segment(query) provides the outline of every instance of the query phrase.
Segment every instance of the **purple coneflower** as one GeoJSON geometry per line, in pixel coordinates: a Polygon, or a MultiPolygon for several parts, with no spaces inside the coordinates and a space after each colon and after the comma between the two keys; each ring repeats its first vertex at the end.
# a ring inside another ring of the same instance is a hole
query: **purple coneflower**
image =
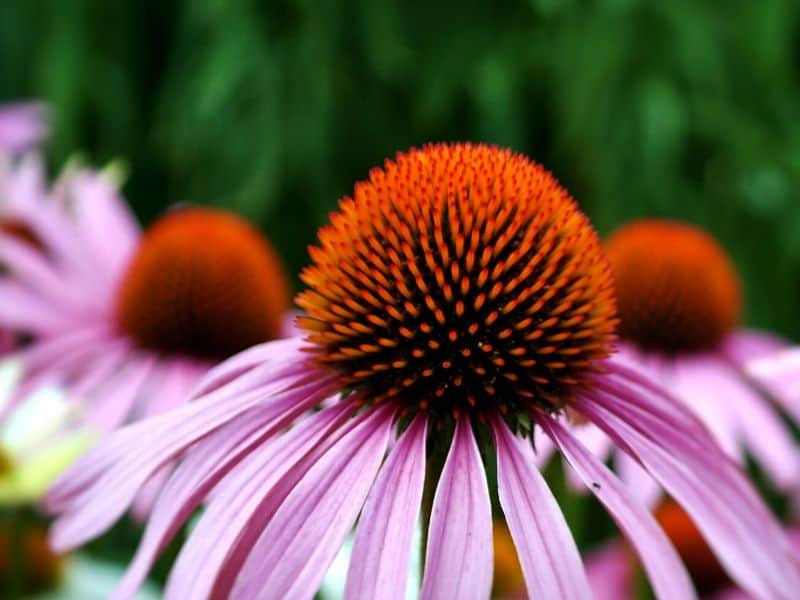
{"type": "Polygon", "coordinates": [[[34,102],[20,102],[18,103],[0,105],[0,150],[14,152],[21,152],[35,147],[47,134],[47,121],[44,103],[34,102]]]}
{"type": "MultiPolygon", "coordinates": [[[[717,242],[707,234],[693,226],[671,221],[647,219],[629,223],[611,235],[604,245],[615,283],[620,319],[620,358],[670,391],[705,424],[728,455],[742,465],[747,454],[752,455],[774,485],[783,492],[796,489],[800,483],[800,449],[773,402],[786,406],[791,402],[786,392],[770,395],[747,374],[746,366],[749,361],[775,352],[788,344],[769,334],[737,327],[741,314],[741,294],[739,280],[731,261],[717,242]]],[[[661,496],[661,489],[626,453],[615,453],[616,469],[645,503],[652,504],[661,496]]],[[[589,427],[576,433],[602,459],[613,451],[613,440],[596,428],[589,427]]],[[[542,448],[542,457],[547,456],[548,448],[542,448]]]]}
{"type": "Polygon", "coordinates": [[[455,144],[413,150],[374,170],[332,214],[302,276],[309,289],[298,296],[307,335],[257,346],[215,368],[195,390],[192,403],[110,434],[65,474],[48,495],[47,506],[60,515],[52,530],[52,541],[59,550],[78,545],[103,532],[124,512],[142,485],[166,463],[181,458],[153,508],[143,540],[116,597],[129,597],[147,573],[154,558],[201,502],[207,505],[172,568],[166,598],[312,598],[345,537],[358,520],[345,595],[349,598],[403,598],[414,528],[430,492],[422,598],[487,598],[492,584],[492,513],[481,449],[495,448],[499,499],[519,555],[529,594],[538,598],[587,598],[591,594],[579,553],[557,503],[534,463],[534,431],[541,429],[576,468],[631,541],[660,598],[691,598],[691,583],[677,555],[649,512],[633,500],[624,485],[554,418],[567,408],[598,426],[645,466],[694,518],[732,577],[760,597],[784,598],[800,585],[800,574],[779,527],[746,480],[688,410],[611,356],[617,317],[609,268],[595,232],[564,189],[541,167],[510,151],[481,145],[455,144]]]}
{"type": "Polygon", "coordinates": [[[33,174],[15,173],[15,184],[8,186],[15,208],[0,231],[0,263],[6,271],[0,278],[0,329],[24,335],[27,342],[8,357],[19,363],[23,376],[7,409],[13,408],[34,390],[51,385],[61,387],[83,413],[79,425],[104,433],[128,421],[159,413],[182,401],[202,375],[215,364],[250,346],[282,336],[290,303],[289,286],[275,252],[259,232],[234,214],[210,208],[181,208],[169,212],[142,233],[107,176],[83,170],[65,174],[50,194],[41,188],[33,174]]]}

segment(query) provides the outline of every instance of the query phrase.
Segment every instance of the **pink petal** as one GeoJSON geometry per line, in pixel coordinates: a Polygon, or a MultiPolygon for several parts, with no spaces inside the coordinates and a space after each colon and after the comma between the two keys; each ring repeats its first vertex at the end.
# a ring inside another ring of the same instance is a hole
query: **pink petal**
{"type": "Polygon", "coordinates": [[[740,365],[764,357],[770,356],[789,347],[789,342],[771,333],[756,330],[740,329],[727,336],[722,345],[721,352],[735,364],[740,365]]]}
{"type": "Polygon", "coordinates": [[[357,529],[345,590],[345,597],[352,599],[376,600],[403,599],[407,582],[413,534],[419,516],[425,473],[427,418],[419,415],[410,425],[392,451],[369,495],[357,529]]]}
{"type": "Polygon", "coordinates": [[[800,348],[790,348],[752,361],[745,365],[745,373],[767,390],[781,407],[789,413],[796,423],[800,423],[800,348]]]}
{"type": "Polygon", "coordinates": [[[687,573],[678,555],[650,512],[636,502],[624,485],[559,423],[546,415],[540,415],[537,421],[558,446],[563,454],[615,520],[638,554],[648,574],[657,597],[667,599],[694,598],[695,594],[687,573]]]}
{"type": "Polygon", "coordinates": [[[435,494],[428,534],[428,541],[421,595],[421,600],[431,600],[443,598],[476,599],[488,598],[491,590],[493,565],[493,544],[491,508],[486,477],[469,418],[462,415],[457,421],[453,439],[435,494]]]}
{"type": "MultiPolygon", "coordinates": [[[[239,384],[243,383],[242,376],[246,373],[251,372],[248,381],[252,381],[254,375],[258,374],[262,377],[259,381],[263,380],[263,374],[258,372],[263,369],[275,370],[281,366],[283,361],[287,357],[296,356],[304,342],[301,336],[269,342],[252,347],[237,354],[209,370],[191,391],[190,397],[197,398],[224,387],[235,381],[239,384]]],[[[237,393],[241,392],[243,388],[239,388],[237,393]]]]}
{"type": "Polygon", "coordinates": [[[54,485],[47,499],[48,506],[66,505],[51,530],[51,544],[60,549],[67,549],[83,543],[107,529],[127,508],[138,490],[155,471],[189,446],[245,411],[270,399],[267,409],[276,429],[284,426],[298,415],[317,403],[330,384],[325,379],[317,383],[280,393],[271,398],[261,390],[233,397],[208,397],[180,407],[162,416],[140,422],[110,435],[70,468],[54,485]]]}
{"type": "Polygon", "coordinates": [[[800,447],[794,439],[789,429],[767,399],[756,391],[735,373],[730,373],[728,385],[723,389],[722,384],[717,391],[729,405],[729,409],[736,419],[740,435],[744,444],[775,485],[786,492],[797,488],[800,481],[800,447]]]}
{"type": "Polygon", "coordinates": [[[385,453],[394,420],[391,410],[372,409],[368,417],[344,436],[314,464],[288,495],[263,532],[244,565],[230,596],[235,599],[311,598],[319,587],[329,566],[355,521],[377,473],[385,453]]]}
{"type": "Polygon", "coordinates": [[[514,436],[502,419],[498,418],[491,422],[497,451],[497,473],[499,497],[520,561],[526,582],[529,596],[535,598],[591,598],[585,573],[577,547],[558,504],[540,473],[534,466],[533,452],[529,443],[514,436]]]}
{"type": "MultiPolygon", "coordinates": [[[[614,376],[605,376],[588,398],[577,398],[574,405],[611,436],[623,448],[638,458],[648,470],[684,508],[690,514],[728,572],[741,586],[756,594],[771,597],[783,597],[783,590],[800,588],[800,571],[790,555],[789,545],[778,526],[743,475],[712,442],[706,430],[688,414],[681,404],[665,395],[631,387],[614,376]]],[[[607,369],[621,373],[612,361],[608,361],[607,369]]]]}
{"type": "Polygon", "coordinates": [[[637,502],[651,509],[655,507],[663,495],[663,490],[648,472],[633,458],[625,452],[617,451],[614,457],[614,465],[617,473],[637,502]]]}
{"type": "Polygon", "coordinates": [[[737,435],[737,420],[735,415],[730,409],[730,400],[724,390],[730,387],[729,368],[716,355],[703,354],[688,357],[675,361],[673,377],[668,386],[680,401],[695,415],[699,418],[712,434],[717,442],[730,458],[740,463],[744,458],[742,446],[737,435]]]}
{"type": "Polygon", "coordinates": [[[69,314],[63,314],[55,312],[52,306],[41,298],[13,281],[4,280],[0,282],[0,323],[3,327],[16,331],[21,331],[44,335],[66,331],[75,325],[69,314]]]}
{"type": "Polygon", "coordinates": [[[11,273],[13,280],[41,299],[49,302],[61,311],[80,315],[83,305],[85,291],[77,289],[61,276],[54,268],[52,262],[48,261],[41,252],[34,249],[29,245],[7,235],[0,234],[0,261],[11,273]]]}
{"type": "MultiPolygon", "coordinates": [[[[339,425],[337,419],[348,414],[341,405],[327,414],[334,416],[333,422],[324,414],[307,420],[308,427],[296,428],[272,441],[266,441],[274,428],[270,422],[263,423],[257,414],[246,414],[215,432],[198,444],[180,464],[160,495],[151,513],[144,536],[135,556],[113,598],[119,600],[130,598],[141,584],[157,556],[186,520],[216,485],[250,453],[250,457],[261,459],[254,471],[247,472],[242,484],[255,485],[256,490],[264,477],[274,477],[272,463],[280,469],[291,469],[295,463],[292,455],[303,450],[298,444],[314,443],[328,432],[328,427],[339,425]]],[[[170,585],[198,590],[198,597],[208,596],[219,571],[212,564],[213,553],[227,552],[228,545],[219,536],[234,535],[234,540],[240,528],[236,522],[246,515],[246,509],[240,507],[246,500],[243,494],[232,494],[227,497],[219,494],[211,503],[182,550],[170,576],[170,585]],[[191,555],[205,562],[206,568],[199,570],[191,568],[187,579],[183,582],[184,564],[191,555]],[[217,525],[214,536],[203,536],[209,525],[217,525]],[[220,521],[214,518],[220,508],[226,513],[220,521]]],[[[249,463],[257,462],[248,458],[249,463]]]]}
{"type": "Polygon", "coordinates": [[[103,175],[89,171],[82,171],[69,178],[67,184],[75,218],[78,222],[84,238],[94,249],[99,259],[103,261],[106,274],[113,284],[124,271],[140,240],[140,230],[136,220],[112,183],[103,175]]]}
{"type": "Polygon", "coordinates": [[[630,558],[622,545],[617,542],[613,542],[601,548],[590,552],[587,556],[585,562],[587,576],[593,595],[594,600],[621,600],[636,597],[635,590],[635,573],[630,558]]]}
{"type": "Polygon", "coordinates": [[[24,151],[37,145],[48,134],[47,115],[46,106],[39,102],[22,102],[18,103],[0,105],[0,148],[14,152],[24,151]]]}

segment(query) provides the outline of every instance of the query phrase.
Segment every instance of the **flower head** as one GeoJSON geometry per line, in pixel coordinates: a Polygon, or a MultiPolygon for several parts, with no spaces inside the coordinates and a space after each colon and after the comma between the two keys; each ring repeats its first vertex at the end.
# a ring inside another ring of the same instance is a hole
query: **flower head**
{"type": "Polygon", "coordinates": [[[14,166],[3,190],[14,205],[13,221],[0,231],[0,263],[6,269],[0,280],[0,327],[28,341],[12,353],[22,369],[22,379],[9,405],[18,406],[29,393],[45,386],[60,386],[80,413],[86,426],[103,433],[125,422],[160,412],[182,401],[199,378],[217,362],[245,348],[282,335],[290,302],[289,287],[276,253],[259,232],[241,218],[222,210],[207,208],[181,208],[169,212],[142,233],[118,194],[111,176],[73,167],[49,191],[41,180],[41,172],[23,164],[14,166]]]}
{"type": "Polygon", "coordinates": [[[371,172],[370,180],[357,185],[354,196],[341,202],[339,213],[319,232],[320,246],[311,249],[312,265],[301,274],[309,289],[298,296],[298,303],[309,315],[298,322],[307,332],[315,363],[337,374],[341,386],[358,388],[373,402],[391,400],[403,404],[412,414],[422,409],[437,415],[490,412],[526,412],[528,403],[550,409],[561,404],[571,387],[583,383],[596,360],[610,355],[616,319],[608,267],[596,235],[565,190],[543,169],[519,155],[483,146],[436,146],[408,155],[371,172]]]}
{"type": "Polygon", "coordinates": [[[738,276],[728,256],[716,241],[702,230],[678,222],[649,219],[632,222],[618,229],[605,243],[606,252],[612,267],[620,316],[620,336],[645,349],[669,354],[713,349],[737,326],[741,311],[741,294],[738,276]]]}
{"type": "Polygon", "coordinates": [[[310,288],[299,297],[306,335],[256,346],[213,369],[195,389],[190,404],[112,433],[64,475],[47,496],[47,506],[60,515],[51,534],[56,548],[68,548],[101,533],[121,515],[145,482],[166,463],[181,458],[157,499],[141,544],[116,597],[130,597],[156,556],[200,502],[207,506],[178,557],[167,584],[166,597],[312,598],[347,534],[358,520],[345,593],[346,598],[402,598],[424,487],[433,490],[421,598],[488,598],[492,583],[492,512],[479,439],[496,455],[499,499],[518,554],[529,594],[536,597],[587,598],[591,594],[578,551],[556,501],[534,463],[533,442],[540,433],[551,439],[614,517],[640,557],[660,598],[692,598],[691,582],[661,528],[615,476],[583,446],[556,418],[567,407],[600,427],[657,478],[690,513],[732,577],[757,594],[779,597],[800,583],[800,574],[777,525],[739,471],[729,463],[696,420],[678,402],[610,356],[615,314],[606,259],[594,233],[569,196],[543,168],[509,151],[481,145],[439,144],[397,155],[341,202],[311,253],[313,263],[302,275],[310,288]],[[441,472],[426,475],[428,446],[446,449],[441,472]]]}
{"type": "MultiPolygon", "coordinates": [[[[783,491],[797,490],[800,485],[800,450],[774,404],[787,408],[792,406],[794,398],[784,390],[769,395],[745,370],[749,361],[772,355],[787,344],[771,335],[737,327],[742,311],[739,278],[730,259],[719,244],[707,233],[691,225],[663,220],[647,219],[634,221],[619,228],[604,242],[615,284],[620,315],[621,357],[630,365],[671,390],[708,428],[729,456],[744,465],[747,453],[753,456],[775,486],[783,491]]],[[[618,453],[615,459],[618,470],[644,502],[654,505],[661,496],[661,489],[627,455],[618,453]]],[[[605,458],[612,450],[612,440],[589,428],[576,434],[586,440],[590,439],[599,456],[605,458]]]]}

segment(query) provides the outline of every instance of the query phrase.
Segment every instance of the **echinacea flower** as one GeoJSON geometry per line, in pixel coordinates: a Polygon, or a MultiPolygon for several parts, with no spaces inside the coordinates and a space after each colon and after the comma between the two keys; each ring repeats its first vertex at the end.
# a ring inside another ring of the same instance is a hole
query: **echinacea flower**
{"type": "MultiPolygon", "coordinates": [[[[673,501],[667,498],[663,500],[655,510],[656,519],[680,555],[701,597],[728,600],[753,598],[749,594],[737,588],[727,575],[691,518],[673,501]]],[[[586,555],[587,574],[596,600],[622,600],[637,598],[637,561],[623,541],[614,540],[586,555]]],[[[789,531],[789,538],[793,542],[795,554],[800,561],[800,538],[796,531],[789,531]]]]}
{"type": "MultiPolygon", "coordinates": [[[[721,246],[708,234],[690,225],[667,220],[643,219],[625,225],[611,235],[605,245],[616,287],[620,321],[620,358],[670,391],[705,424],[728,455],[741,464],[751,454],[777,489],[787,492],[800,487],[800,450],[774,402],[786,406],[790,398],[784,393],[770,395],[747,374],[748,361],[773,354],[788,343],[769,334],[738,327],[741,316],[741,287],[735,269],[721,246]]],[[[625,453],[615,453],[616,469],[646,503],[654,504],[662,494],[659,486],[625,453]]],[[[577,433],[602,459],[612,453],[613,441],[596,428],[588,427],[577,433]]]]}
{"type": "Polygon", "coordinates": [[[11,104],[0,104],[0,151],[15,152],[21,152],[32,149],[47,135],[47,118],[44,104],[37,102],[19,102],[11,104]]]}
{"type": "MultiPolygon", "coordinates": [[[[37,244],[0,230],[0,262],[5,270],[0,279],[0,329],[25,333],[30,341],[11,355],[22,368],[22,379],[9,407],[17,406],[29,393],[43,386],[59,386],[83,414],[83,424],[101,434],[125,422],[160,412],[182,401],[199,378],[212,366],[246,348],[283,335],[290,302],[288,284],[276,254],[264,237],[240,217],[222,210],[194,207],[173,209],[142,233],[108,176],[84,170],[73,170],[59,182],[46,201],[17,201],[14,214],[19,229],[29,232],[37,244]]],[[[10,187],[16,196],[41,192],[34,183],[10,187]]]]}
{"type": "Polygon", "coordinates": [[[195,389],[192,402],[110,434],[68,470],[48,493],[46,506],[58,515],[50,539],[57,549],[73,548],[105,531],[126,509],[143,484],[165,464],[179,460],[151,512],[141,545],[115,597],[128,598],[149,570],[156,555],[202,502],[206,506],[177,558],[166,586],[166,598],[312,598],[342,543],[358,518],[345,598],[402,598],[424,489],[431,494],[421,598],[487,599],[492,586],[492,513],[481,449],[495,448],[499,499],[520,559],[529,595],[539,598],[588,598],[590,591],[580,556],[558,505],[534,463],[533,432],[541,429],[573,464],[627,535],[660,598],[692,598],[691,584],[679,558],[649,512],[634,501],[624,485],[554,417],[568,407],[605,430],[627,452],[635,456],[692,515],[733,579],[764,598],[787,598],[800,584],[800,574],[780,529],[745,478],[684,407],[611,356],[617,316],[608,264],[594,230],[565,190],[544,169],[519,154],[485,145],[441,144],[400,154],[357,185],[322,229],[302,278],[309,287],[297,299],[306,314],[298,323],[308,334],[255,347],[213,369],[195,389]],[[443,453],[440,475],[425,473],[443,453]]]}

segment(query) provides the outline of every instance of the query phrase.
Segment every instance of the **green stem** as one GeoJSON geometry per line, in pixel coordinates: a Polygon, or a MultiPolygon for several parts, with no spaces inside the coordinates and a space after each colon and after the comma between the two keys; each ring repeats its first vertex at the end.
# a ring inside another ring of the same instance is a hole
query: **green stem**
{"type": "Polygon", "coordinates": [[[421,575],[424,575],[424,567],[427,548],[428,534],[436,488],[447,456],[447,446],[441,443],[441,439],[430,443],[431,447],[428,452],[426,463],[425,481],[423,492],[421,508],[422,519],[421,570],[421,575]]]}

